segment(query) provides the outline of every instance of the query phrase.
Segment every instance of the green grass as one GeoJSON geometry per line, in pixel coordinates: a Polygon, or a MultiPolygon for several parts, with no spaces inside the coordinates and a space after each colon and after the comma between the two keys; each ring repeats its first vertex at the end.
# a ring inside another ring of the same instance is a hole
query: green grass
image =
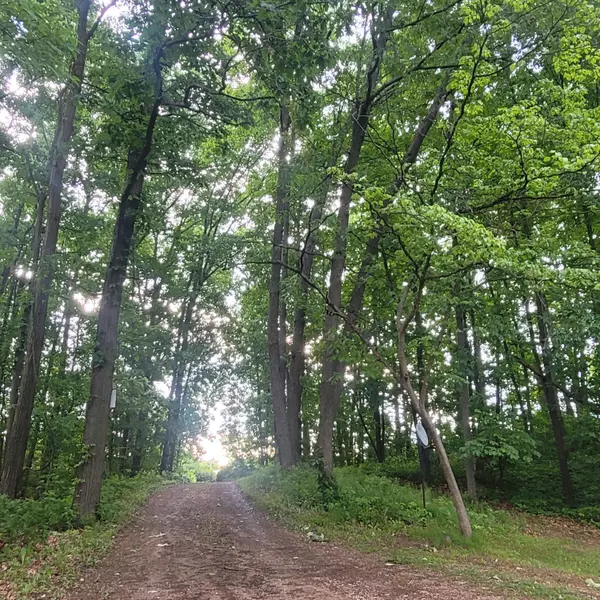
{"type": "Polygon", "coordinates": [[[110,548],[118,530],[147,499],[152,492],[168,482],[156,475],[142,474],[132,479],[109,478],[103,485],[100,507],[100,520],[91,526],[79,529],[71,529],[74,519],[69,499],[35,500],[9,500],[5,497],[0,497],[0,537],[5,543],[0,555],[0,598],[25,600],[43,594],[48,600],[61,597],[61,591],[74,582],[83,567],[91,566],[103,557],[110,548]]]}
{"type": "Polygon", "coordinates": [[[582,543],[577,539],[527,535],[526,518],[519,514],[493,508],[483,503],[468,507],[474,534],[471,539],[465,539],[459,533],[452,503],[446,496],[427,492],[427,509],[422,506],[420,489],[407,485],[399,485],[388,478],[366,473],[358,468],[346,468],[336,471],[338,497],[325,506],[319,491],[315,473],[307,468],[298,468],[285,473],[275,468],[267,468],[239,481],[240,488],[260,507],[292,527],[324,534],[326,538],[345,542],[363,551],[380,553],[383,560],[404,564],[425,565],[441,568],[451,567],[453,573],[494,582],[506,589],[518,589],[521,594],[541,598],[583,598],[581,590],[586,590],[585,580],[591,578],[600,582],[600,544],[582,543]]]}

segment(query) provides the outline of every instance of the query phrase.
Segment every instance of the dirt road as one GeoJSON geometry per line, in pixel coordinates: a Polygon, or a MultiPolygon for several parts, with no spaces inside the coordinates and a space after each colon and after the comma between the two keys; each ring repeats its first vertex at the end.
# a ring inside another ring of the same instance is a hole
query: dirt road
{"type": "Polygon", "coordinates": [[[301,536],[283,529],[255,510],[232,482],[215,484],[171,486],[155,494],[138,518],[120,534],[109,556],[86,575],[83,582],[68,596],[69,600],[226,600],[373,600],[378,599],[497,600],[501,598],[486,589],[475,590],[470,584],[456,580],[451,582],[438,575],[399,565],[387,566],[377,557],[358,553],[329,544],[311,542],[301,536]]]}

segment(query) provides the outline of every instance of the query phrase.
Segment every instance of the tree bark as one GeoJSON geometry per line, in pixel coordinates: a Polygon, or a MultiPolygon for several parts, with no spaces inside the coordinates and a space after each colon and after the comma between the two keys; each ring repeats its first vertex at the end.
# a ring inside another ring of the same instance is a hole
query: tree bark
{"type": "Polygon", "coordinates": [[[192,322],[193,311],[196,303],[198,273],[195,274],[190,296],[186,304],[180,324],[179,339],[180,340],[173,373],[171,401],[169,405],[167,425],[161,454],[160,473],[173,471],[178,438],[178,431],[182,405],[182,399],[188,350],[189,350],[189,334],[192,322]]]}
{"type": "Polygon", "coordinates": [[[302,426],[300,416],[302,393],[302,379],[304,375],[306,359],[305,347],[306,309],[308,300],[310,279],[314,262],[314,253],[316,246],[316,233],[322,218],[323,210],[328,195],[330,178],[328,176],[323,185],[323,191],[315,205],[308,224],[309,230],[304,247],[301,251],[298,261],[300,296],[299,304],[295,310],[293,336],[291,348],[288,385],[287,406],[290,434],[290,441],[293,462],[297,464],[302,454],[300,434],[302,426]]]}
{"type": "MultiPolygon", "coordinates": [[[[459,304],[455,309],[457,332],[457,355],[460,371],[459,404],[460,422],[463,441],[467,446],[471,439],[470,408],[470,396],[468,376],[470,351],[467,334],[466,314],[464,308],[459,304]]],[[[475,464],[472,454],[467,449],[465,457],[465,469],[466,473],[468,494],[473,501],[477,501],[477,489],[475,477],[475,464]]]]}
{"type": "Polygon", "coordinates": [[[542,292],[535,292],[536,316],[542,353],[541,360],[543,367],[542,387],[552,427],[559,464],[564,501],[567,506],[573,506],[575,502],[575,493],[568,462],[568,450],[566,446],[564,424],[561,412],[556,388],[554,384],[553,375],[552,350],[550,345],[549,324],[549,314],[547,302],[545,296],[542,292]]]}
{"type": "Polygon", "coordinates": [[[141,409],[138,414],[138,420],[132,454],[132,464],[130,473],[130,477],[135,477],[141,470],[145,438],[145,433],[144,426],[147,416],[146,410],[141,409]]]}
{"type": "MultiPolygon", "coordinates": [[[[11,264],[8,264],[3,268],[0,280],[0,297],[4,295],[7,287],[11,271],[17,264],[22,253],[23,245],[16,240],[15,241],[18,249],[16,255],[11,264]]],[[[11,235],[16,239],[24,207],[24,201],[21,201],[16,210],[13,219],[13,225],[10,231],[11,235]]],[[[28,162],[27,157],[25,162],[28,162]]]]}
{"type": "MultiPolygon", "coordinates": [[[[9,401],[9,411],[7,427],[7,434],[11,430],[19,395],[25,361],[25,354],[28,338],[30,322],[35,290],[33,281],[27,288],[25,305],[22,310],[19,331],[13,357],[13,363],[9,401]]],[[[31,268],[37,271],[39,262],[44,226],[46,196],[41,193],[37,193],[36,213],[32,240],[31,261],[31,268]]],[[[25,286],[24,282],[20,281],[17,287],[16,295],[17,299],[25,286]]]]}
{"type": "MultiPolygon", "coordinates": [[[[345,267],[350,208],[354,188],[352,178],[348,177],[343,183],[339,200],[340,204],[337,217],[338,222],[330,273],[330,280],[327,297],[330,306],[326,307],[323,335],[326,343],[322,356],[322,370],[319,401],[320,417],[316,453],[322,463],[325,474],[331,475],[333,468],[333,448],[332,443],[334,422],[339,406],[341,394],[336,394],[336,383],[341,381],[343,374],[343,367],[337,358],[333,340],[339,324],[339,317],[337,313],[341,307],[343,271],[345,267]]],[[[367,130],[373,103],[375,89],[379,80],[381,66],[388,40],[393,11],[389,7],[374,26],[373,37],[373,52],[370,66],[367,72],[365,92],[362,100],[358,102],[352,117],[353,123],[349,153],[344,168],[345,175],[350,176],[354,173],[358,165],[367,130]]]]}
{"type": "Polygon", "coordinates": [[[276,214],[271,253],[271,271],[269,287],[268,330],[269,378],[275,424],[275,435],[277,454],[281,466],[288,467],[294,464],[294,457],[290,436],[290,426],[287,414],[286,391],[286,371],[283,359],[282,334],[285,324],[281,322],[281,286],[285,215],[285,207],[289,194],[291,179],[290,168],[287,158],[290,151],[290,136],[291,120],[288,106],[280,105],[280,136],[278,152],[278,177],[275,203],[276,214]]]}
{"type": "Polygon", "coordinates": [[[397,354],[398,369],[395,375],[396,381],[406,392],[410,400],[413,410],[418,414],[429,437],[438,455],[440,463],[457,515],[461,533],[466,537],[471,537],[472,531],[468,514],[442,440],[426,407],[427,387],[428,374],[423,371],[420,377],[420,387],[418,396],[412,385],[406,354],[406,331],[414,316],[419,313],[419,305],[424,283],[424,275],[429,265],[428,259],[424,267],[424,272],[419,278],[419,288],[416,290],[412,308],[405,317],[404,313],[406,300],[411,287],[406,284],[400,301],[396,310],[397,354]]]}
{"type": "Polygon", "coordinates": [[[401,456],[403,452],[404,446],[400,414],[400,390],[397,384],[395,384],[393,392],[394,421],[394,448],[396,456],[401,456]]]}
{"type": "Polygon", "coordinates": [[[457,515],[461,533],[466,537],[471,537],[472,531],[468,514],[453,472],[442,440],[428,412],[423,405],[411,385],[406,358],[403,354],[400,357],[400,364],[398,382],[406,391],[413,408],[419,416],[438,455],[440,463],[457,515]]]}
{"type": "MultiPolygon", "coordinates": [[[[401,174],[391,186],[391,193],[395,194],[403,185],[407,169],[416,162],[424,141],[436,120],[444,100],[447,95],[447,86],[450,79],[447,75],[432,101],[427,114],[418,125],[411,142],[404,156],[401,168],[401,174]]],[[[344,334],[349,335],[356,324],[363,305],[366,283],[368,279],[372,264],[378,252],[382,234],[378,231],[367,242],[364,254],[350,299],[347,319],[344,325],[344,334]]],[[[321,402],[329,405],[337,412],[343,391],[343,376],[346,364],[341,360],[331,360],[331,364],[326,364],[324,355],[323,364],[323,381],[326,374],[332,382],[329,386],[321,386],[321,395],[330,394],[330,399],[324,398],[321,402]]],[[[331,292],[329,298],[331,302],[331,292]]]]}
{"type": "MultiPolygon", "coordinates": [[[[134,477],[140,472],[142,465],[147,432],[148,409],[144,407],[139,410],[138,414],[133,446],[132,451],[132,461],[130,477],[134,477]]],[[[164,278],[154,279],[154,285],[151,295],[151,301],[150,326],[155,328],[163,311],[159,308],[158,302],[164,283],[164,278]]],[[[151,357],[153,353],[152,348],[149,347],[142,363],[142,372],[151,386],[154,379],[151,357]]],[[[158,262],[158,238],[155,238],[153,257],[154,264],[158,262]]],[[[167,265],[174,251],[174,242],[173,242],[168,253],[167,265]]]]}
{"type": "Polygon", "coordinates": [[[95,513],[100,497],[101,483],[109,419],[110,403],[115,363],[118,350],[117,336],[124,280],[126,276],[135,224],[140,208],[145,169],[152,146],[152,140],[162,98],[161,53],[157,52],[154,58],[155,84],[155,100],[150,113],[142,147],[130,149],[128,159],[127,182],[120,200],[119,211],[115,225],[110,259],[103,288],[98,318],[97,339],[93,358],[90,394],[87,406],[83,442],[88,451],[88,455],[77,470],[78,483],[74,495],[74,503],[80,520],[86,520],[95,513]]]}
{"type": "Polygon", "coordinates": [[[129,417],[130,416],[126,415],[125,422],[125,426],[122,433],[122,441],[120,449],[119,458],[119,470],[120,474],[125,474],[127,463],[129,451],[130,432],[129,423],[129,417]]]}
{"type": "MultiPolygon", "coordinates": [[[[12,336],[12,327],[15,322],[18,315],[18,309],[17,294],[19,282],[14,278],[9,288],[9,292],[4,305],[4,314],[2,320],[0,335],[0,414],[1,429],[4,429],[4,419],[6,404],[6,371],[8,366],[11,346],[13,341],[12,336]]],[[[0,474],[1,472],[1,453],[0,455],[0,474]]]]}
{"type": "Polygon", "coordinates": [[[7,437],[5,457],[0,484],[0,492],[14,498],[18,490],[22,473],[30,427],[31,418],[38,381],[40,360],[43,346],[50,288],[53,280],[53,263],[56,250],[62,209],[61,205],[64,175],[68,156],[70,142],[73,136],[77,105],[84,74],[88,45],[90,37],[87,27],[90,0],[78,0],[77,48],[70,72],[71,77],[60,97],[58,121],[50,156],[47,221],[39,268],[35,276],[32,312],[27,345],[26,359],[19,394],[12,425],[7,437]]]}
{"type": "Polygon", "coordinates": [[[310,427],[307,416],[303,412],[302,419],[302,457],[305,461],[309,459],[311,455],[310,427]]]}
{"type": "Polygon", "coordinates": [[[485,372],[482,358],[481,345],[476,323],[475,312],[471,309],[470,314],[471,327],[473,338],[474,375],[475,391],[478,397],[477,400],[480,405],[485,405],[486,401],[486,387],[485,372]]]}

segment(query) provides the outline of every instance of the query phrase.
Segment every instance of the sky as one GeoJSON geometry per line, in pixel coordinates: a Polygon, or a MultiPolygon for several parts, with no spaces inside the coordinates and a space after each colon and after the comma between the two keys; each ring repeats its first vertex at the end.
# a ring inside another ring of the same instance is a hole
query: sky
{"type": "Polygon", "coordinates": [[[223,414],[223,405],[218,403],[211,411],[209,428],[206,436],[197,438],[204,451],[201,459],[208,462],[216,462],[219,466],[223,467],[230,463],[231,458],[223,446],[219,432],[223,424],[224,419],[223,414]]]}

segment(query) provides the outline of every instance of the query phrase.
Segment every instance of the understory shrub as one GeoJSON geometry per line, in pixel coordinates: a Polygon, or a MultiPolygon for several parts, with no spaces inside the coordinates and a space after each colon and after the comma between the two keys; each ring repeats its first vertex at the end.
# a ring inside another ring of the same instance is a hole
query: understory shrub
{"type": "Polygon", "coordinates": [[[319,488],[317,471],[306,466],[301,466],[284,472],[277,467],[269,467],[258,470],[249,477],[240,481],[241,488],[260,503],[262,507],[273,513],[286,517],[301,512],[323,513],[330,522],[342,523],[351,522],[372,526],[384,525],[393,522],[404,525],[417,524],[424,525],[433,515],[431,508],[424,509],[420,503],[420,491],[410,486],[400,485],[388,478],[367,473],[356,467],[348,467],[336,470],[335,474],[336,490],[336,499],[324,498],[319,488]]]}
{"type": "Polygon", "coordinates": [[[91,566],[103,557],[111,546],[119,526],[130,518],[153,490],[167,483],[165,479],[153,473],[140,473],[135,478],[113,477],[106,479],[103,483],[99,513],[100,519],[86,527],[73,529],[75,518],[71,496],[62,498],[48,497],[38,500],[23,499],[12,500],[0,495],[0,539],[3,543],[0,553],[0,598],[45,598],[52,600],[63,598],[62,590],[78,578],[81,568],[91,566]]]}
{"type": "Polygon", "coordinates": [[[0,496],[0,540],[8,544],[16,542],[43,539],[52,531],[61,531],[67,529],[73,525],[75,516],[71,504],[71,498],[62,499],[49,497],[41,500],[25,499],[18,499],[12,500],[5,496],[0,496]]]}
{"type": "Polygon", "coordinates": [[[408,524],[425,523],[432,516],[430,511],[426,510],[416,501],[414,490],[401,486],[386,478],[374,475],[370,475],[357,468],[345,468],[338,472],[336,478],[339,490],[339,499],[329,507],[329,512],[336,516],[343,521],[351,521],[368,525],[376,525],[392,521],[401,522],[408,524]]]}
{"type": "Polygon", "coordinates": [[[240,488],[261,508],[295,526],[316,526],[325,530],[346,528],[350,525],[356,525],[358,529],[384,530],[392,534],[405,533],[414,538],[430,540],[434,544],[445,544],[450,540],[462,544],[479,544],[481,536],[497,535],[501,532],[514,531],[520,527],[520,519],[508,512],[483,503],[470,506],[469,513],[474,534],[472,541],[463,539],[458,530],[456,513],[450,497],[433,489],[426,489],[426,508],[422,503],[422,490],[417,486],[399,482],[388,477],[375,474],[361,467],[346,467],[335,470],[334,476],[338,495],[336,500],[325,502],[319,490],[317,471],[306,466],[285,470],[273,466],[258,470],[248,477],[239,481],[240,488]]]}
{"type": "MultiPolygon", "coordinates": [[[[7,545],[18,543],[22,545],[36,542],[46,539],[49,533],[63,531],[73,527],[75,523],[75,515],[72,505],[72,496],[58,498],[49,496],[38,500],[30,499],[10,499],[6,496],[0,496],[0,541],[7,545]]],[[[106,479],[103,483],[101,498],[98,513],[101,522],[119,523],[131,513],[132,509],[141,504],[152,489],[164,483],[164,479],[155,474],[141,473],[136,478],[113,477],[106,479]]]]}
{"type": "Polygon", "coordinates": [[[119,523],[128,517],[136,507],[143,503],[151,492],[157,488],[167,483],[164,478],[153,472],[142,472],[133,478],[118,476],[110,477],[103,482],[101,497],[98,513],[101,522],[119,523]]]}

